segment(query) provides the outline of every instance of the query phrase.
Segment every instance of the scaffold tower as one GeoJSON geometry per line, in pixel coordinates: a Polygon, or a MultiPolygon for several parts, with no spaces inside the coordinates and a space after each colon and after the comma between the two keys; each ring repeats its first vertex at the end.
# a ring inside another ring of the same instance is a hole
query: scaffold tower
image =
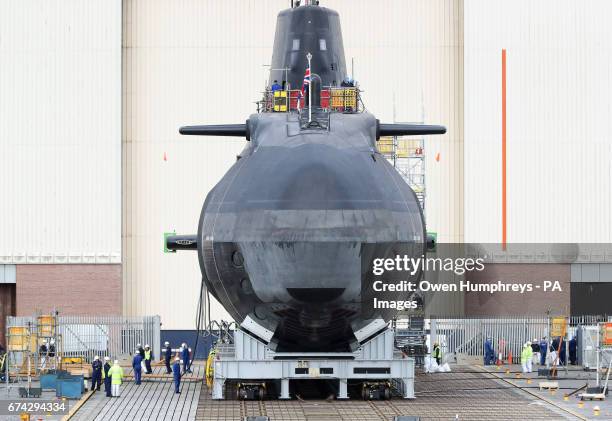
{"type": "Polygon", "coordinates": [[[424,214],[426,209],[425,158],[424,138],[407,138],[394,136],[396,137],[381,137],[378,143],[379,150],[394,167],[414,191],[418,199],[424,214]]]}

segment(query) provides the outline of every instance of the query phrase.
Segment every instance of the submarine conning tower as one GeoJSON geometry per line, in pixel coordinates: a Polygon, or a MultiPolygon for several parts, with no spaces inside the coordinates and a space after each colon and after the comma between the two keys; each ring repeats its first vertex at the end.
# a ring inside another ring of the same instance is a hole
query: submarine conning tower
{"type": "Polygon", "coordinates": [[[303,82],[305,70],[308,66],[306,54],[312,53],[311,72],[321,78],[322,86],[338,86],[347,74],[339,14],[335,11],[318,5],[318,1],[305,1],[301,6],[299,2],[294,2],[294,7],[282,11],[278,14],[276,27],[270,76],[270,86],[276,79],[280,85],[284,82],[289,84],[289,89],[300,89],[303,82]]]}

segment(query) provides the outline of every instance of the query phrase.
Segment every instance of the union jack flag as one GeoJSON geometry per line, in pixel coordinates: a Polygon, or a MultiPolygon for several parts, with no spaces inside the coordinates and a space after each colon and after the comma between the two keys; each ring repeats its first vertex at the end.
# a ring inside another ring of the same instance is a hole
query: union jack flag
{"type": "Polygon", "coordinates": [[[302,93],[304,91],[304,87],[310,83],[310,68],[307,68],[305,72],[302,89],[302,93]]]}
{"type": "Polygon", "coordinates": [[[305,101],[305,92],[304,92],[306,87],[309,86],[311,76],[310,69],[311,68],[307,68],[304,75],[303,84],[301,89],[301,93],[298,96],[298,103],[299,101],[298,107],[301,108],[304,104],[306,102],[301,100],[304,99],[305,101]]]}

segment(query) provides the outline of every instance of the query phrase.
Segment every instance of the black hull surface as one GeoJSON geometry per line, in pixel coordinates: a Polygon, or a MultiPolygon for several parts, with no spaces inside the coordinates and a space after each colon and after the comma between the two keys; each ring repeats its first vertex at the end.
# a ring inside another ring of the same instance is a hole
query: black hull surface
{"type": "Polygon", "coordinates": [[[375,119],[368,113],[331,115],[329,131],[300,131],[291,115],[260,114],[251,116],[251,140],[239,159],[209,194],[203,207],[198,234],[198,246],[202,273],[209,289],[238,323],[248,316],[274,333],[273,343],[279,350],[346,351],[355,340],[354,332],[374,318],[390,319],[392,311],[371,312],[367,304],[363,307],[362,285],[369,272],[368,257],[399,253],[420,256],[424,251],[425,230],[422,212],[415,194],[390,164],[375,149],[375,119]]]}

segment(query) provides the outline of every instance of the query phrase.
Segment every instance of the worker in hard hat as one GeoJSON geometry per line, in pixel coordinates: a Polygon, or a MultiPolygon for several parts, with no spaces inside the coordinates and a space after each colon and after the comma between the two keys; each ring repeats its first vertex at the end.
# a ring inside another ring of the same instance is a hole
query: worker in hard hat
{"type": "Polygon", "coordinates": [[[180,359],[177,355],[174,360],[172,367],[173,376],[175,388],[175,393],[180,393],[181,368],[180,365],[180,359]]]}
{"type": "Polygon", "coordinates": [[[110,369],[108,373],[111,379],[111,392],[113,397],[120,397],[120,386],[122,383],[123,373],[123,369],[119,364],[119,360],[114,360],[113,366],[110,369]]]}
{"type": "Polygon", "coordinates": [[[171,374],[172,370],[170,364],[172,357],[172,350],[168,341],[165,341],[164,346],[165,346],[164,355],[165,364],[167,372],[167,374],[171,374]]]}
{"type": "Polygon", "coordinates": [[[546,365],[546,360],[548,348],[548,342],[545,336],[540,340],[539,346],[540,344],[540,363],[541,367],[546,365]]]}
{"type": "Polygon", "coordinates": [[[438,365],[440,365],[442,360],[442,355],[440,346],[438,342],[435,342],[433,348],[433,350],[432,355],[438,365]]]}
{"type": "Polygon", "coordinates": [[[181,354],[183,362],[183,374],[192,372],[190,369],[190,351],[186,343],[182,343],[182,349],[181,354]]]}
{"type": "Polygon", "coordinates": [[[56,353],[55,339],[51,338],[49,342],[49,344],[48,355],[50,364],[50,368],[55,369],[57,364],[56,353]]]}
{"type": "Polygon", "coordinates": [[[40,364],[40,370],[44,370],[46,368],[47,356],[48,352],[47,341],[45,338],[39,348],[40,364]]]}
{"type": "Polygon", "coordinates": [[[100,359],[96,354],[92,363],[92,382],[91,391],[95,390],[99,391],[101,386],[102,376],[102,371],[103,365],[100,359]]]}
{"type": "Polygon", "coordinates": [[[142,359],[142,364],[141,362],[142,370],[146,370],[145,364],[144,361],[145,354],[144,349],[140,343],[138,343],[136,347],[137,351],[140,355],[142,359]]]}
{"type": "Polygon", "coordinates": [[[106,397],[111,397],[111,378],[109,374],[111,367],[110,363],[110,359],[107,355],[106,357],[104,357],[105,362],[103,366],[102,375],[104,382],[106,397]]]}
{"type": "Polygon", "coordinates": [[[532,364],[537,366],[539,364],[540,358],[540,346],[539,341],[535,337],[531,343],[531,346],[533,354],[532,360],[532,364]]]}
{"type": "Polygon", "coordinates": [[[138,352],[144,360],[145,354],[144,349],[140,343],[138,343],[136,347],[138,351],[138,352]]]}
{"type": "Polygon", "coordinates": [[[142,363],[143,359],[137,349],[136,351],[133,358],[132,365],[134,373],[134,378],[136,386],[141,384],[142,367],[142,363]]]}
{"type": "Polygon", "coordinates": [[[145,353],[144,359],[146,370],[146,374],[150,374],[152,373],[152,369],[151,364],[152,354],[151,347],[147,344],[144,349],[144,355],[145,353]]]}
{"type": "Polygon", "coordinates": [[[522,369],[523,373],[530,373],[532,370],[532,360],[533,354],[531,346],[531,342],[526,342],[523,347],[521,354],[521,361],[522,369]]]}

